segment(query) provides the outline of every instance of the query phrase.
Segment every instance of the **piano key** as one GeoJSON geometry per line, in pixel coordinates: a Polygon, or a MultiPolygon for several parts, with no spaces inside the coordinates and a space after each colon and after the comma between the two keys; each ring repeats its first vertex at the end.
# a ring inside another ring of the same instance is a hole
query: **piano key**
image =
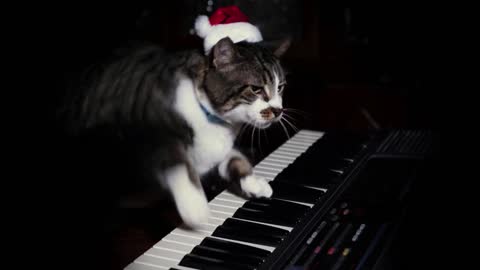
{"type": "Polygon", "coordinates": [[[229,218],[220,226],[211,235],[228,239],[232,239],[247,242],[275,247],[288,235],[289,231],[269,226],[236,219],[229,218]]]}
{"type": "Polygon", "coordinates": [[[270,183],[272,187],[273,191],[272,198],[283,199],[299,202],[304,202],[314,204],[324,193],[323,191],[302,186],[286,182],[282,182],[272,181],[270,183]]]}
{"type": "Polygon", "coordinates": [[[172,232],[163,238],[163,239],[167,240],[171,242],[178,243],[184,245],[194,246],[200,243],[202,239],[201,236],[201,234],[198,235],[198,237],[192,237],[191,235],[175,234],[172,230],[172,232]]]}
{"type": "Polygon", "coordinates": [[[256,168],[253,170],[255,175],[264,177],[268,177],[272,179],[279,173],[275,172],[271,172],[256,168]]]}
{"type": "Polygon", "coordinates": [[[152,266],[156,266],[160,268],[161,269],[169,269],[169,268],[178,264],[179,260],[164,258],[159,257],[152,255],[147,254],[143,254],[143,255],[136,259],[135,262],[152,266]]]}
{"type": "Polygon", "coordinates": [[[310,209],[311,208],[297,203],[289,202],[277,199],[269,198],[256,198],[250,200],[244,204],[244,206],[263,205],[267,207],[278,208],[281,210],[285,210],[289,212],[293,212],[299,215],[302,215],[310,209]]]}
{"type": "Polygon", "coordinates": [[[293,227],[298,223],[299,219],[291,216],[278,214],[270,212],[263,210],[247,208],[243,207],[238,209],[232,217],[249,220],[258,221],[266,223],[286,226],[293,227]]]}
{"type": "Polygon", "coordinates": [[[285,162],[288,162],[288,164],[292,163],[294,161],[295,157],[288,156],[284,156],[279,153],[274,152],[268,156],[268,160],[277,160],[285,162]]]}
{"type": "Polygon", "coordinates": [[[254,222],[243,220],[236,218],[229,218],[225,220],[225,221],[222,225],[226,227],[230,227],[243,229],[251,231],[254,231],[258,233],[262,232],[266,234],[284,236],[288,234],[289,232],[288,230],[280,228],[273,226],[270,224],[263,224],[258,222],[254,222]]]}
{"type": "Polygon", "coordinates": [[[295,203],[283,201],[276,199],[254,199],[245,203],[242,207],[237,210],[233,216],[237,218],[266,223],[272,225],[277,225],[293,227],[310,207],[295,203]]]}
{"type": "Polygon", "coordinates": [[[288,149],[294,151],[298,151],[303,152],[310,147],[301,144],[297,144],[291,141],[290,141],[282,145],[282,150],[284,150],[288,149]]]}
{"type": "Polygon", "coordinates": [[[300,178],[298,173],[288,172],[284,174],[279,174],[275,179],[276,182],[283,182],[300,185],[305,185],[322,188],[326,190],[330,186],[329,184],[335,183],[339,180],[341,180],[340,175],[342,175],[337,172],[326,170],[321,171],[313,172],[304,172],[300,178]]]}
{"type": "Polygon", "coordinates": [[[184,253],[178,252],[173,250],[161,248],[162,247],[156,247],[154,246],[145,252],[144,254],[148,254],[159,257],[164,258],[180,260],[181,260],[182,257],[183,259],[184,253]]]}
{"type": "Polygon", "coordinates": [[[162,239],[164,240],[160,241],[153,246],[156,247],[157,247],[175,251],[184,253],[184,254],[189,252],[192,250],[192,246],[187,244],[183,244],[178,242],[172,242],[166,239],[162,239]]]}
{"type": "Polygon", "coordinates": [[[150,263],[147,263],[134,261],[125,268],[125,270],[155,270],[170,269],[170,267],[154,265],[150,263]]]}
{"type": "Polygon", "coordinates": [[[310,147],[315,140],[306,140],[299,138],[295,138],[286,142],[287,143],[292,145],[303,146],[306,148],[306,149],[310,147]]]}
{"type": "Polygon", "coordinates": [[[225,212],[214,210],[211,209],[210,211],[212,215],[213,216],[217,218],[221,218],[226,219],[226,218],[231,217],[231,214],[227,212],[225,212]]]}
{"type": "Polygon", "coordinates": [[[254,171],[262,171],[271,172],[275,175],[282,171],[283,169],[284,168],[272,167],[268,166],[264,166],[259,164],[255,168],[256,170],[254,171]]]}
{"type": "Polygon", "coordinates": [[[276,235],[259,235],[252,231],[245,231],[238,228],[227,227],[222,225],[216,229],[213,235],[214,236],[227,239],[236,240],[243,242],[246,242],[275,247],[279,245],[284,238],[284,237],[276,235]]]}
{"type": "Polygon", "coordinates": [[[217,205],[227,207],[231,207],[236,209],[244,204],[242,203],[244,202],[232,201],[227,199],[227,200],[217,197],[215,198],[209,202],[209,205],[217,205]]]}
{"type": "Polygon", "coordinates": [[[211,211],[214,211],[231,215],[232,214],[238,209],[235,208],[222,206],[214,204],[209,204],[210,207],[209,207],[211,211]]]}
{"type": "Polygon", "coordinates": [[[228,250],[218,249],[201,245],[194,247],[190,254],[198,255],[210,258],[217,259],[222,259],[229,262],[235,262],[235,263],[248,265],[254,267],[259,265],[265,261],[265,258],[238,253],[233,252],[228,250]]]}
{"type": "Polygon", "coordinates": [[[233,202],[241,202],[242,204],[246,202],[247,200],[238,196],[235,195],[227,191],[219,194],[216,198],[224,199],[225,200],[229,200],[233,202]]]}
{"type": "Polygon", "coordinates": [[[282,146],[282,150],[290,151],[295,152],[303,152],[309,148],[307,147],[306,147],[289,143],[282,146]]]}
{"type": "Polygon", "coordinates": [[[250,245],[247,245],[234,242],[220,239],[211,237],[206,237],[200,244],[200,246],[204,246],[209,247],[235,252],[264,258],[271,254],[271,252],[267,250],[259,248],[254,247],[250,245]]]}
{"type": "Polygon", "coordinates": [[[298,156],[301,152],[299,151],[297,152],[284,150],[280,150],[276,152],[278,153],[276,154],[280,154],[283,155],[287,157],[292,157],[292,160],[298,156]]]}
{"type": "Polygon", "coordinates": [[[182,260],[179,264],[180,265],[195,268],[203,269],[222,270],[228,270],[232,269],[233,270],[252,269],[256,269],[256,267],[246,265],[227,261],[226,260],[210,258],[203,256],[196,255],[192,254],[187,254],[182,260]]]}
{"type": "Polygon", "coordinates": [[[260,166],[258,165],[264,166],[268,166],[278,168],[284,169],[289,163],[283,162],[273,162],[268,160],[264,160],[255,166],[256,167],[260,166]]]}

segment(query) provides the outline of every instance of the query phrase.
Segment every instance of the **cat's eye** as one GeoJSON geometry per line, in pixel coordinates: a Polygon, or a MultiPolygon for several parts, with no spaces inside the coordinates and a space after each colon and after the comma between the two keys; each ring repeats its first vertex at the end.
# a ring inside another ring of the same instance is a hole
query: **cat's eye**
{"type": "Polygon", "coordinates": [[[261,94],[263,92],[264,88],[260,86],[258,86],[250,85],[250,87],[252,91],[253,92],[258,95],[259,94],[261,94]]]}
{"type": "Polygon", "coordinates": [[[282,83],[284,84],[280,84],[278,87],[278,92],[280,95],[283,91],[286,85],[286,83],[282,83]]]}

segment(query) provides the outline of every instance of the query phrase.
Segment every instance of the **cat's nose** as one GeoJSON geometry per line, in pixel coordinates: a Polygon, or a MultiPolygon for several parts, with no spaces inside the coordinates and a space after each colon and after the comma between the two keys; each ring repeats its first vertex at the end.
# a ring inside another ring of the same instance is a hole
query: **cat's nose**
{"type": "Polygon", "coordinates": [[[281,115],[283,111],[283,108],[277,108],[271,107],[271,110],[275,117],[277,117],[281,115]]]}

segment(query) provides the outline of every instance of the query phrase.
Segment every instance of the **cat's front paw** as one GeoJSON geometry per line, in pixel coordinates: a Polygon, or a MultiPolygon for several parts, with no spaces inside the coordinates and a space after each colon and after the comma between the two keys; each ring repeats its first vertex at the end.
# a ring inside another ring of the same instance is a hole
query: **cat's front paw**
{"type": "Polygon", "coordinates": [[[202,223],[207,223],[210,215],[210,211],[208,206],[208,202],[203,194],[197,193],[188,194],[189,197],[184,198],[181,202],[177,203],[177,207],[179,214],[183,221],[185,225],[193,229],[202,228],[202,223]]]}
{"type": "Polygon", "coordinates": [[[248,197],[258,198],[261,197],[266,197],[268,198],[272,196],[273,192],[273,191],[267,180],[261,177],[260,177],[253,175],[249,175],[245,177],[240,179],[240,186],[244,194],[248,197]]]}

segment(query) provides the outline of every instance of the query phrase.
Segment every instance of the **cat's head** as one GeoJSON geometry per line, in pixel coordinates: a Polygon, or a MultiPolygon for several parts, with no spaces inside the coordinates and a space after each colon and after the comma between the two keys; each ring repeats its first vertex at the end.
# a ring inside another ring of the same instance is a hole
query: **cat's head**
{"type": "Polygon", "coordinates": [[[204,88],[212,106],[222,118],[233,123],[248,123],[260,128],[264,128],[281,119],[283,111],[282,97],[284,88],[286,84],[285,72],[280,64],[279,58],[289,46],[289,40],[285,40],[275,50],[257,43],[233,43],[228,37],[219,41],[211,51],[209,56],[210,66],[205,78],[204,88]]]}

